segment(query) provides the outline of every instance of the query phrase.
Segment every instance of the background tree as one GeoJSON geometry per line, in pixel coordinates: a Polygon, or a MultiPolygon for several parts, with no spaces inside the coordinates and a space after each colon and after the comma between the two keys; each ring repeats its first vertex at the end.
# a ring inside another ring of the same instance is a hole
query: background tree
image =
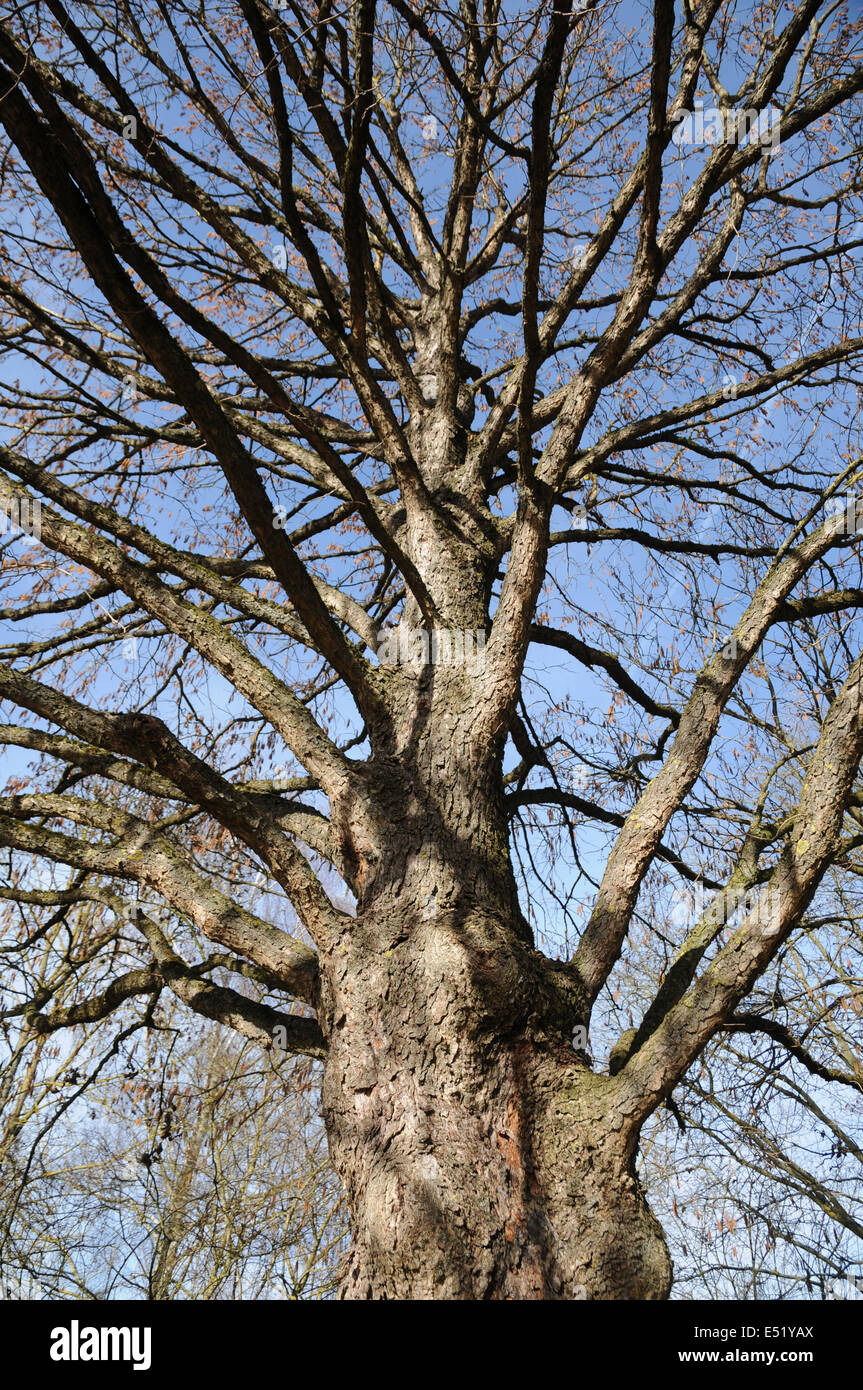
{"type": "MultiPolygon", "coordinates": [[[[319,1063],[261,1050],[229,1029],[192,1028],[180,1002],[164,994],[139,1018],[133,999],[99,1022],[75,1031],[73,1048],[63,1032],[32,1039],[14,1016],[5,1020],[6,1039],[16,1043],[4,1057],[3,1080],[8,1096],[0,1152],[0,1298],[288,1299],[330,1297],[344,1236],[343,1208],[319,1116],[319,1063]]],[[[34,964],[38,910],[20,902],[5,912],[4,996],[28,998],[20,967],[34,964]],[[19,913],[29,918],[24,953],[11,948],[19,913]]],[[[86,928],[70,943],[57,924],[42,936],[43,976],[58,978],[68,957],[80,959],[86,928]]],[[[88,903],[68,914],[67,930],[95,911],[88,903]]],[[[113,927],[106,911],[103,932],[113,927]]]]}
{"type": "Polygon", "coordinates": [[[722,5],[545,7],[330,4],[42,4],[22,4],[0,32],[5,220],[0,287],[7,377],[0,491],[10,519],[3,568],[10,635],[0,676],[12,770],[0,814],[10,899],[43,908],[44,924],[10,944],[22,963],[72,907],[103,906],[11,1006],[25,1045],[137,1002],[141,1020],[163,994],[268,1046],[324,1060],[323,1107],[330,1152],[351,1209],[352,1247],[340,1288],[345,1297],[664,1298],[671,1260],[635,1167],[641,1130],[723,1033],[757,1066],[759,1039],[814,1062],[824,1082],[859,1089],[859,767],[863,744],[858,620],[859,328],[861,23],[843,5],[722,5]],[[823,999],[811,1039],[795,1037],[802,992],[823,999]],[[267,911],[274,890],[286,895],[296,925],[267,911]],[[697,888],[691,914],[674,907],[683,886],[697,888]]]}

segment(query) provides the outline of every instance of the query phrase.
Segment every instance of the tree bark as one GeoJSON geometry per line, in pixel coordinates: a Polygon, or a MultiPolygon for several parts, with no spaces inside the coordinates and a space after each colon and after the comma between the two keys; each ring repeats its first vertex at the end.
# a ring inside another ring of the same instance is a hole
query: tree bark
{"type": "Polygon", "coordinates": [[[534,946],[519,907],[507,846],[502,783],[495,758],[471,750],[467,719],[454,728],[449,694],[450,724],[431,717],[381,785],[391,789],[386,831],[372,848],[367,824],[352,837],[366,846],[357,877],[364,884],[355,921],[321,958],[320,1019],[329,1044],[322,1098],[332,1157],[348,1196],[355,1238],[340,1290],[345,1299],[662,1299],[669,1291],[672,1270],[663,1235],[640,1189],[633,1166],[638,1133],[627,1121],[616,1080],[594,1074],[571,1042],[579,1004],[561,966],[561,980],[534,946]]]}
{"type": "Polygon", "coordinates": [[[541,989],[528,948],[507,940],[508,927],[478,907],[472,914],[427,922],[402,918],[362,925],[378,935],[380,951],[357,954],[348,947],[329,963],[326,974],[332,1012],[323,1100],[332,1156],[348,1195],[355,1243],[341,1288],[345,1298],[476,1299],[665,1298],[670,1288],[671,1268],[663,1236],[634,1175],[634,1143],[617,1104],[613,1080],[593,1074],[535,1007],[541,989]]]}

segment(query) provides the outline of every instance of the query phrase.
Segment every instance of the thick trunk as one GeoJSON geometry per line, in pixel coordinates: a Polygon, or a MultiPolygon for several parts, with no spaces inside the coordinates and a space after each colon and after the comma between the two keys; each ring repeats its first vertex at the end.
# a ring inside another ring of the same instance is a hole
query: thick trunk
{"type": "MultiPolygon", "coordinates": [[[[415,775],[371,861],[361,867],[358,915],[350,930],[323,959],[321,1018],[330,1045],[324,1084],[324,1107],[332,1158],[348,1193],[355,1241],[341,1289],[345,1298],[476,1299],[661,1299],[668,1295],[671,1272],[665,1241],[634,1176],[634,1134],[623,1123],[615,1080],[593,1074],[572,1047],[573,1006],[550,978],[548,964],[534,949],[516,901],[499,788],[484,786],[483,768],[436,767],[435,786],[446,788],[445,800],[418,793],[415,775]]],[[[440,763],[454,743],[436,741],[440,763]]]]}
{"type": "MultiPolygon", "coordinates": [[[[608,1078],[593,1076],[565,1043],[537,1037],[517,1024],[508,1034],[482,1018],[478,992],[467,988],[469,974],[485,969],[465,943],[466,927],[450,930],[421,925],[411,943],[394,941],[389,955],[359,984],[355,975],[343,996],[347,1009],[336,1018],[325,1082],[325,1105],[332,1154],[348,1195],[356,1236],[341,1294],[348,1298],[475,1299],[661,1299],[668,1295],[671,1269],[662,1234],[641,1193],[608,1078]]],[[[514,969],[511,983],[514,997],[521,983],[514,969]]]]}

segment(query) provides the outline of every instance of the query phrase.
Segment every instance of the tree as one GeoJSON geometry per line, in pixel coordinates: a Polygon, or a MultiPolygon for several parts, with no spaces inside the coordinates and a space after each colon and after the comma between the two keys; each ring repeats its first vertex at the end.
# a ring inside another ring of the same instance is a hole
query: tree
{"type": "MultiPolygon", "coordinates": [[[[800,1058],[780,982],[794,958],[820,987],[818,949],[840,953],[846,1002],[859,999],[859,765],[863,751],[856,492],[861,466],[854,411],[860,384],[860,24],[843,5],[655,1],[652,11],[561,0],[532,9],[320,0],[60,4],[22,4],[0,32],[4,180],[3,331],[8,377],[0,488],[8,513],[3,621],[16,625],[0,676],[7,745],[39,755],[35,771],[18,754],[0,816],[10,900],[42,907],[48,923],[97,901],[96,927],[10,1008],[32,1041],[168,995],[268,1047],[324,1059],[323,1108],[331,1157],[346,1192],[354,1239],[340,1289],[347,1298],[666,1298],[672,1279],[667,1245],[637,1173],[639,1134],[717,1037],[768,1037],[800,1058]],[[660,964],[654,998],[631,1019],[619,1019],[620,982],[647,942],[660,964]],[[592,1054],[613,1021],[619,1026],[606,1070],[592,1054]],[[266,908],[281,893],[296,917],[278,927],[266,908]],[[537,912],[557,902],[550,939],[537,935],[537,912]],[[698,906],[676,915],[668,897],[686,887],[698,906]],[[554,876],[536,886],[543,853],[554,876]]],[[[835,1085],[860,1089],[860,1013],[850,1009],[844,1032],[835,1085]]]]}
{"type": "Polygon", "coordinates": [[[46,1053],[62,1049],[43,1037],[42,1076],[31,1074],[29,1090],[18,1081],[12,1141],[8,1124],[0,1182],[0,1299],[290,1299],[331,1296],[343,1238],[342,1208],[318,1115],[317,1062],[261,1055],[257,1045],[228,1031],[220,1038],[211,1028],[187,1038],[180,1002],[164,1000],[146,1031],[117,1048],[104,1046],[112,1019],[92,1031],[89,1048],[45,1068],[46,1053]],[[33,1113],[23,1115],[25,1094],[33,1113]]]}

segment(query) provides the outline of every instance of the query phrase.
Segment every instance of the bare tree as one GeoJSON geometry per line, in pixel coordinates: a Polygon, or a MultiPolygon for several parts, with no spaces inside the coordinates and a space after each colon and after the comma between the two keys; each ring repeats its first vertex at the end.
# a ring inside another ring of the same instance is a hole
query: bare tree
{"type": "MultiPolygon", "coordinates": [[[[16,753],[0,816],[10,899],[41,906],[49,923],[71,903],[99,901],[110,920],[11,1007],[32,1040],[165,994],[265,1045],[324,1060],[323,1107],[331,1157],[346,1191],[354,1239],[340,1287],[345,1298],[665,1298],[671,1259],[635,1166],[640,1132],[723,1030],[801,1054],[780,996],[756,992],[794,953],[812,971],[821,938],[859,973],[859,928],[837,896],[860,872],[861,659],[857,653],[860,330],[860,23],[843,4],[743,5],[655,0],[650,25],[636,9],[562,0],[522,12],[487,5],[237,0],[140,6],[32,0],[0,29],[5,387],[0,489],[7,511],[2,697],[12,712],[1,736],[16,753]],[[619,1018],[620,981],[636,970],[645,935],[663,957],[655,997],[632,1018],[619,1018]],[[670,881],[699,890],[691,920],[649,911],[670,881]],[[269,913],[272,893],[285,895],[297,925],[269,913]],[[33,868],[50,862],[70,870],[61,888],[33,868]],[[607,1070],[592,1054],[616,1019],[607,1070]],[[550,851],[555,877],[532,893],[550,851]]],[[[859,1013],[844,1030],[859,1064],[859,1013]]],[[[860,1077],[846,1057],[837,1084],[860,1077]]]]}
{"type": "MultiPolygon", "coordinates": [[[[142,1018],[133,995],[101,1019],[81,1024],[72,1033],[31,1030],[24,1005],[35,996],[51,999],[55,1009],[80,994],[82,972],[95,987],[90,961],[110,940],[113,969],[125,948],[109,908],[73,894],[46,920],[39,895],[9,888],[0,909],[0,992],[10,1003],[4,1013],[0,1071],[0,1298],[305,1299],[331,1296],[344,1236],[344,1206],[327,1154],[319,1112],[319,1064],[272,1049],[262,1059],[256,1043],[208,1025],[192,1026],[183,1005],[170,993],[149,996],[142,1018]]],[[[268,915],[280,921],[279,904],[271,900],[268,915]]]]}

